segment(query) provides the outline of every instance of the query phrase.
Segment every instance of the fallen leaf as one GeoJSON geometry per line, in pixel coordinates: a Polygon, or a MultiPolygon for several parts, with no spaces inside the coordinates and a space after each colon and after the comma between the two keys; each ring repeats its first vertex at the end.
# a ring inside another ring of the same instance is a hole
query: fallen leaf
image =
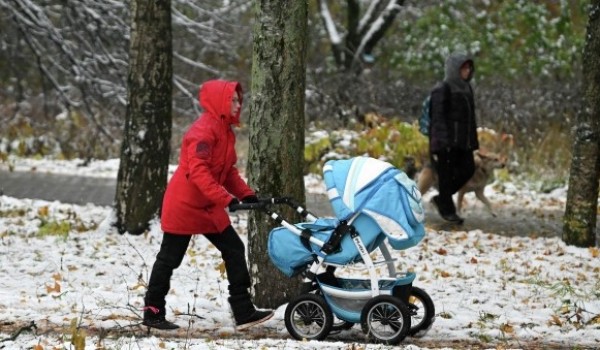
{"type": "Polygon", "coordinates": [[[38,215],[43,217],[47,217],[49,213],[49,209],[48,206],[43,206],[38,209],[38,215]]]}
{"type": "Polygon", "coordinates": [[[551,316],[552,320],[549,321],[549,325],[555,325],[562,326],[562,322],[558,316],[557,315],[553,315],[551,316]]]}
{"type": "Polygon", "coordinates": [[[443,248],[440,248],[434,252],[438,254],[441,255],[447,255],[447,251],[443,248]]]}
{"type": "Polygon", "coordinates": [[[225,267],[225,263],[223,262],[222,262],[217,266],[217,270],[220,272],[221,278],[225,278],[226,271],[225,267]]]}
{"type": "Polygon", "coordinates": [[[503,324],[500,326],[500,330],[504,333],[506,333],[510,334],[514,333],[514,327],[509,324],[503,324]]]}
{"type": "Polygon", "coordinates": [[[54,286],[50,286],[46,285],[46,287],[47,293],[51,293],[54,292],[59,293],[61,292],[61,288],[60,284],[56,281],[55,280],[54,286]]]}

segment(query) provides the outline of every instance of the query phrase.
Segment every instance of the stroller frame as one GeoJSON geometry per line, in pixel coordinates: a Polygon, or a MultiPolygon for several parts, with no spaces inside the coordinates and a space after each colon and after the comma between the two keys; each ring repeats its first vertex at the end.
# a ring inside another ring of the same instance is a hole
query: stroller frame
{"type": "Polygon", "coordinates": [[[274,204],[287,204],[311,223],[319,219],[297,203],[293,198],[285,197],[261,198],[258,203],[239,204],[234,206],[232,210],[262,210],[273,220],[300,238],[308,248],[310,242],[319,247],[322,255],[313,254],[313,261],[308,268],[301,272],[303,276],[301,293],[288,303],[285,314],[285,321],[288,332],[296,339],[323,339],[332,331],[337,331],[351,328],[356,323],[360,323],[363,331],[370,339],[380,343],[397,344],[408,335],[424,335],[434,322],[434,307],[430,297],[422,290],[411,285],[416,276],[414,272],[397,272],[391,254],[384,241],[377,246],[383,257],[383,261],[374,262],[359,233],[352,225],[360,213],[356,214],[347,221],[341,221],[326,242],[315,237],[310,229],[302,229],[290,223],[269,208],[274,204]],[[326,256],[340,250],[340,243],[346,234],[350,236],[368,272],[369,279],[337,278],[334,274],[335,269],[346,266],[325,261],[326,256]],[[390,277],[379,277],[376,268],[380,264],[385,264],[390,277]],[[338,305],[339,301],[351,301],[354,305],[354,310],[349,310],[338,305]],[[423,312],[423,316],[411,328],[411,316],[416,315],[417,311],[423,312]],[[385,326],[383,330],[376,328],[374,324],[377,320],[385,326]],[[311,320],[307,315],[316,313],[321,316],[311,320]],[[415,298],[421,304],[422,311],[415,305],[415,298]],[[333,323],[333,314],[342,322],[333,323]],[[314,325],[316,330],[303,330],[314,325]],[[323,268],[325,272],[320,273],[323,268]]]}

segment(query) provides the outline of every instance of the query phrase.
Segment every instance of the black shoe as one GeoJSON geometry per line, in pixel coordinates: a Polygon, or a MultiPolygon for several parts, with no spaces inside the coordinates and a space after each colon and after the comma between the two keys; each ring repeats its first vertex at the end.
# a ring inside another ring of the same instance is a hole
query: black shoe
{"type": "Polygon", "coordinates": [[[450,214],[441,215],[442,218],[447,221],[450,222],[457,224],[463,224],[464,220],[463,218],[454,213],[450,214]]]}
{"type": "MultiPolygon", "coordinates": [[[[443,208],[440,204],[438,195],[432,197],[432,202],[436,208],[440,216],[445,220],[459,225],[463,223],[464,219],[459,216],[455,213],[454,212],[452,213],[446,214],[442,208],[443,208]]],[[[447,208],[447,211],[451,211],[450,210],[454,211],[454,210],[453,206],[452,208],[447,208]]]]}
{"type": "Polygon", "coordinates": [[[142,324],[148,327],[163,330],[171,330],[181,328],[176,324],[166,320],[163,316],[158,318],[154,318],[146,319],[143,320],[142,324]]]}
{"type": "Polygon", "coordinates": [[[272,310],[256,310],[247,318],[239,322],[236,322],[236,326],[237,330],[244,330],[252,326],[259,324],[268,320],[273,317],[274,313],[272,310]]]}

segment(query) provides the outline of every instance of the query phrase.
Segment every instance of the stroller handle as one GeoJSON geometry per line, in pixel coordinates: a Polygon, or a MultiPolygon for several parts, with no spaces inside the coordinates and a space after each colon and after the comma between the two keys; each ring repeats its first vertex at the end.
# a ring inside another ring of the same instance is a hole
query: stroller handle
{"type": "Polygon", "coordinates": [[[232,211],[243,210],[265,210],[269,205],[274,204],[286,204],[294,208],[300,206],[296,200],[290,197],[272,197],[268,198],[259,198],[258,202],[252,203],[243,203],[233,204],[228,208],[232,211]]]}
{"type": "Polygon", "coordinates": [[[291,197],[270,197],[266,198],[259,198],[258,202],[254,203],[242,203],[234,204],[230,205],[229,209],[231,212],[239,210],[261,210],[269,215],[273,214],[272,213],[269,207],[274,204],[280,204],[287,205],[294,209],[302,216],[311,218],[312,220],[316,220],[316,218],[302,207],[298,202],[298,201],[291,197]]]}

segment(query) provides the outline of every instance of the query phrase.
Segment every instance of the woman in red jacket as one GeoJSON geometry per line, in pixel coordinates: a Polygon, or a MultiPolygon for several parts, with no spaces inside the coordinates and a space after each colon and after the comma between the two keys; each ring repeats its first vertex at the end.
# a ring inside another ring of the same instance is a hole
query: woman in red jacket
{"type": "Polygon", "coordinates": [[[160,329],[176,329],[177,325],[165,319],[166,296],[170,288],[170,280],[173,272],[182,262],[192,235],[203,234],[221,253],[225,266],[229,283],[229,300],[238,329],[243,329],[267,320],[273,316],[273,312],[256,310],[251,300],[248,289],[251,285],[245,254],[245,246],[232,226],[225,208],[241,199],[245,203],[258,201],[254,192],[241,177],[235,166],[237,159],[235,148],[235,136],[231,127],[239,125],[242,100],[242,88],[238,82],[218,80],[204,82],[199,91],[199,100],[204,112],[189,128],[182,141],[179,165],[167,187],[162,206],[161,225],[164,234],[162,243],[152,270],[145,298],[143,325],[160,329]]]}

